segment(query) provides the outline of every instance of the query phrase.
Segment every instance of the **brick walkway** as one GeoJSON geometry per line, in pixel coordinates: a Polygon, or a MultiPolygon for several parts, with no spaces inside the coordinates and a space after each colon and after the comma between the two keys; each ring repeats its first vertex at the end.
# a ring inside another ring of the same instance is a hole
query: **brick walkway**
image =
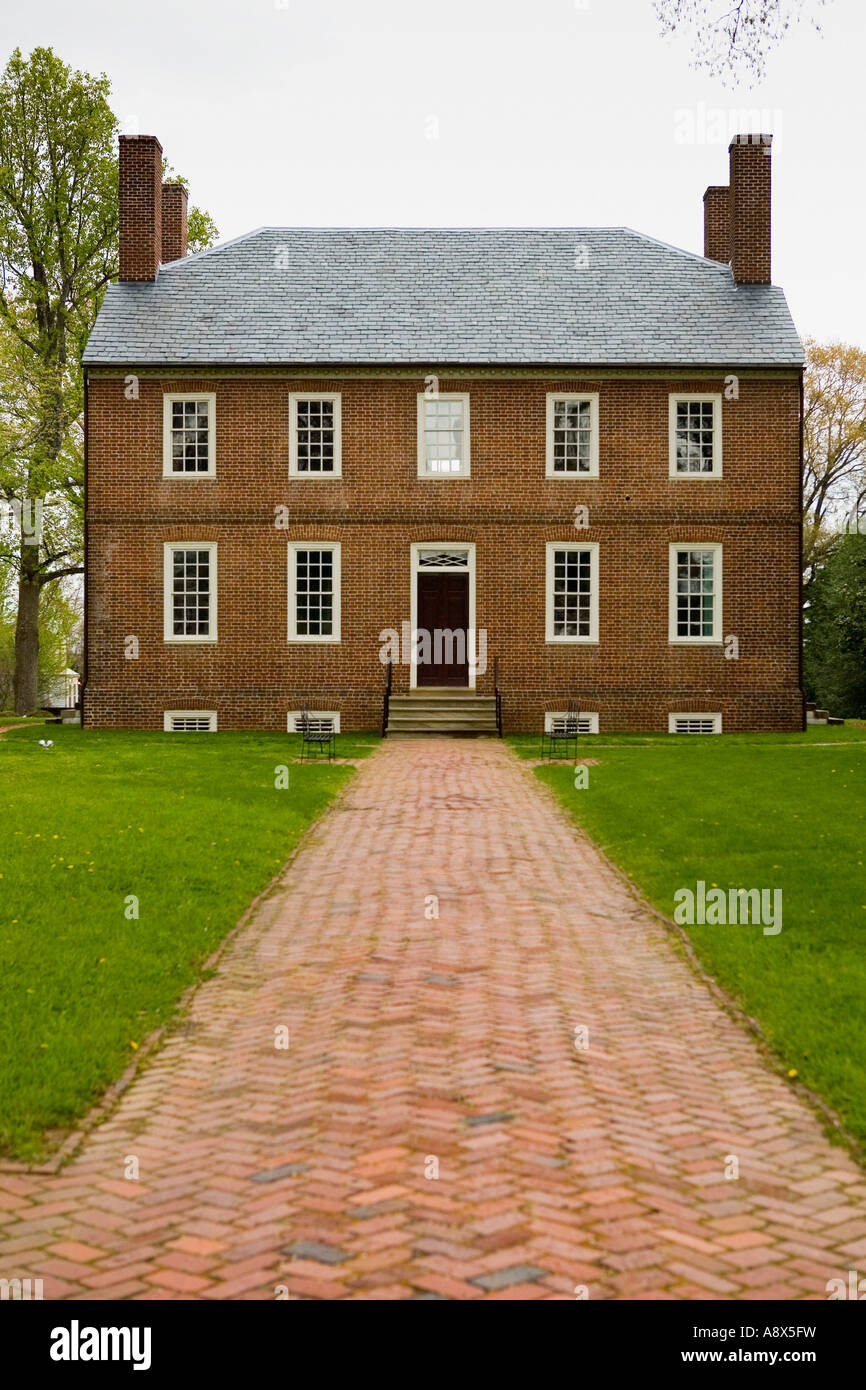
{"type": "Polygon", "coordinates": [[[592,1298],[826,1298],[825,1284],[866,1262],[866,1180],[845,1154],[824,1141],[819,1124],[674,951],[662,925],[643,911],[525,767],[496,741],[416,741],[383,745],[309,839],[277,892],[229,948],[217,976],[197,993],[188,1021],[145,1068],[115,1111],[57,1177],[0,1174],[0,1276],[43,1277],[46,1298],[274,1298],[277,1284],[301,1298],[572,1298],[581,1284],[592,1298]],[[723,1178],[727,1154],[739,1156],[739,1180],[723,1178]],[[438,895],[439,920],[425,918],[425,897],[438,895]],[[275,1028],[290,1029],[289,1050],[274,1048],[275,1028]],[[575,1049],[574,1029],[589,1029],[589,1051],[575,1049]],[[136,1155],[140,1180],[124,1179],[124,1164],[136,1155]]]}

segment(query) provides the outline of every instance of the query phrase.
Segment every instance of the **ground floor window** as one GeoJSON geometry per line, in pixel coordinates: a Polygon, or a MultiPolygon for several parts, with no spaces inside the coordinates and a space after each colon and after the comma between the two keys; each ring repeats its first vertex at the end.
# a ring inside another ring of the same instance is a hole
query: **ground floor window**
{"type": "Polygon", "coordinates": [[[215,543],[184,541],[166,543],[164,547],[164,640],[174,642],[213,642],[217,636],[217,547],[215,543]]]}
{"type": "Polygon", "coordinates": [[[288,591],[289,595],[288,636],[290,641],[311,642],[338,642],[340,638],[340,544],[330,542],[294,542],[289,544],[288,565],[288,591]]]}
{"type": "Polygon", "coordinates": [[[552,542],[547,544],[546,565],[546,641],[551,642],[597,642],[598,636],[598,543],[568,543],[552,542]]]}
{"type": "Polygon", "coordinates": [[[721,639],[721,583],[722,545],[677,542],[670,545],[670,571],[669,640],[673,643],[719,643],[721,639]]]}

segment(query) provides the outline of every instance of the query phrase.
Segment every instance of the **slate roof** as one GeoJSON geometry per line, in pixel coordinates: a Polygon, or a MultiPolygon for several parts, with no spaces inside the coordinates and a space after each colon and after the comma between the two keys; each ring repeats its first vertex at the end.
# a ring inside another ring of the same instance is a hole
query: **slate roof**
{"type": "Polygon", "coordinates": [[[735,286],[729,267],[625,229],[262,229],[161,268],[155,283],[110,285],[82,359],[86,365],[113,365],[478,364],[792,366],[803,362],[801,346],[782,290],[774,286],[735,286]]]}

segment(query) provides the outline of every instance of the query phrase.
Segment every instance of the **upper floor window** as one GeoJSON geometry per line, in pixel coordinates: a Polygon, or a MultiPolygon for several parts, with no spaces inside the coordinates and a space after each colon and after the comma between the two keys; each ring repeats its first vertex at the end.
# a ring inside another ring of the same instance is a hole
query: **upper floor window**
{"type": "Polygon", "coordinates": [[[164,637],[166,641],[192,643],[217,641],[217,545],[213,543],[183,541],[165,543],[164,548],[164,637]]]}
{"type": "Polygon", "coordinates": [[[301,541],[290,543],[288,549],[288,637],[290,641],[307,642],[339,642],[341,623],[341,579],[340,570],[341,548],[338,542],[301,541]]]}
{"type": "Polygon", "coordinates": [[[190,477],[215,476],[215,394],[210,392],[203,393],[163,394],[163,477],[190,477]]]}
{"type": "Polygon", "coordinates": [[[722,591],[722,547],[718,544],[689,543],[677,542],[670,545],[670,561],[669,642],[674,643],[721,643],[722,615],[721,605],[722,591]]]}
{"type": "Polygon", "coordinates": [[[341,396],[337,393],[290,393],[290,476],[316,478],[341,476],[341,396]]]}
{"type": "Polygon", "coordinates": [[[418,477],[452,478],[470,476],[469,397],[468,393],[441,393],[434,397],[418,395],[418,477]]]}
{"type": "Polygon", "coordinates": [[[569,643],[598,642],[598,543],[548,542],[546,548],[546,641],[569,643]]]}
{"type": "Polygon", "coordinates": [[[546,420],[546,476],[551,477],[598,477],[598,394],[573,395],[560,393],[548,393],[546,420]]]}
{"type": "Polygon", "coordinates": [[[671,477],[720,477],[722,472],[721,410],[722,394],[697,394],[675,395],[669,396],[670,470],[671,477]]]}

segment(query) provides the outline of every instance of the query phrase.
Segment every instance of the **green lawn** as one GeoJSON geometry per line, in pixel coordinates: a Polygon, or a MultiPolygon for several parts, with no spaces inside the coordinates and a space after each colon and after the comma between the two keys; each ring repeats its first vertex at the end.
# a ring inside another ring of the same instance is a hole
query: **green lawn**
{"type": "MultiPolygon", "coordinates": [[[[588,788],[576,790],[571,767],[553,766],[536,769],[575,818],[664,914],[674,916],[674,891],[703,880],[709,887],[782,889],[782,931],[765,936],[760,925],[697,925],[685,927],[705,968],[760,1022],[781,1063],[830,1102],[859,1140],[866,1139],[866,726],[811,727],[804,735],[598,736],[580,739],[579,755],[597,757],[599,765],[588,768],[588,788]]],[[[539,737],[510,740],[521,757],[538,757],[539,737]]]]}
{"type": "MultiPolygon", "coordinates": [[[[297,735],[220,733],[216,735],[98,732],[51,725],[37,729],[17,728],[0,739],[0,1152],[26,1159],[38,1158],[118,1077],[152,1030],[169,1019],[183,990],[200,976],[202,964],[283,863],[306,828],[353,773],[352,767],[291,763],[301,744],[297,735]],[[288,765],[289,788],[275,787],[275,768],[288,765]],[[139,918],[127,917],[129,895],[137,897],[139,918]],[[53,739],[54,748],[40,748],[39,738],[53,739]]],[[[373,735],[338,736],[338,756],[363,757],[378,742],[373,735]]]]}

